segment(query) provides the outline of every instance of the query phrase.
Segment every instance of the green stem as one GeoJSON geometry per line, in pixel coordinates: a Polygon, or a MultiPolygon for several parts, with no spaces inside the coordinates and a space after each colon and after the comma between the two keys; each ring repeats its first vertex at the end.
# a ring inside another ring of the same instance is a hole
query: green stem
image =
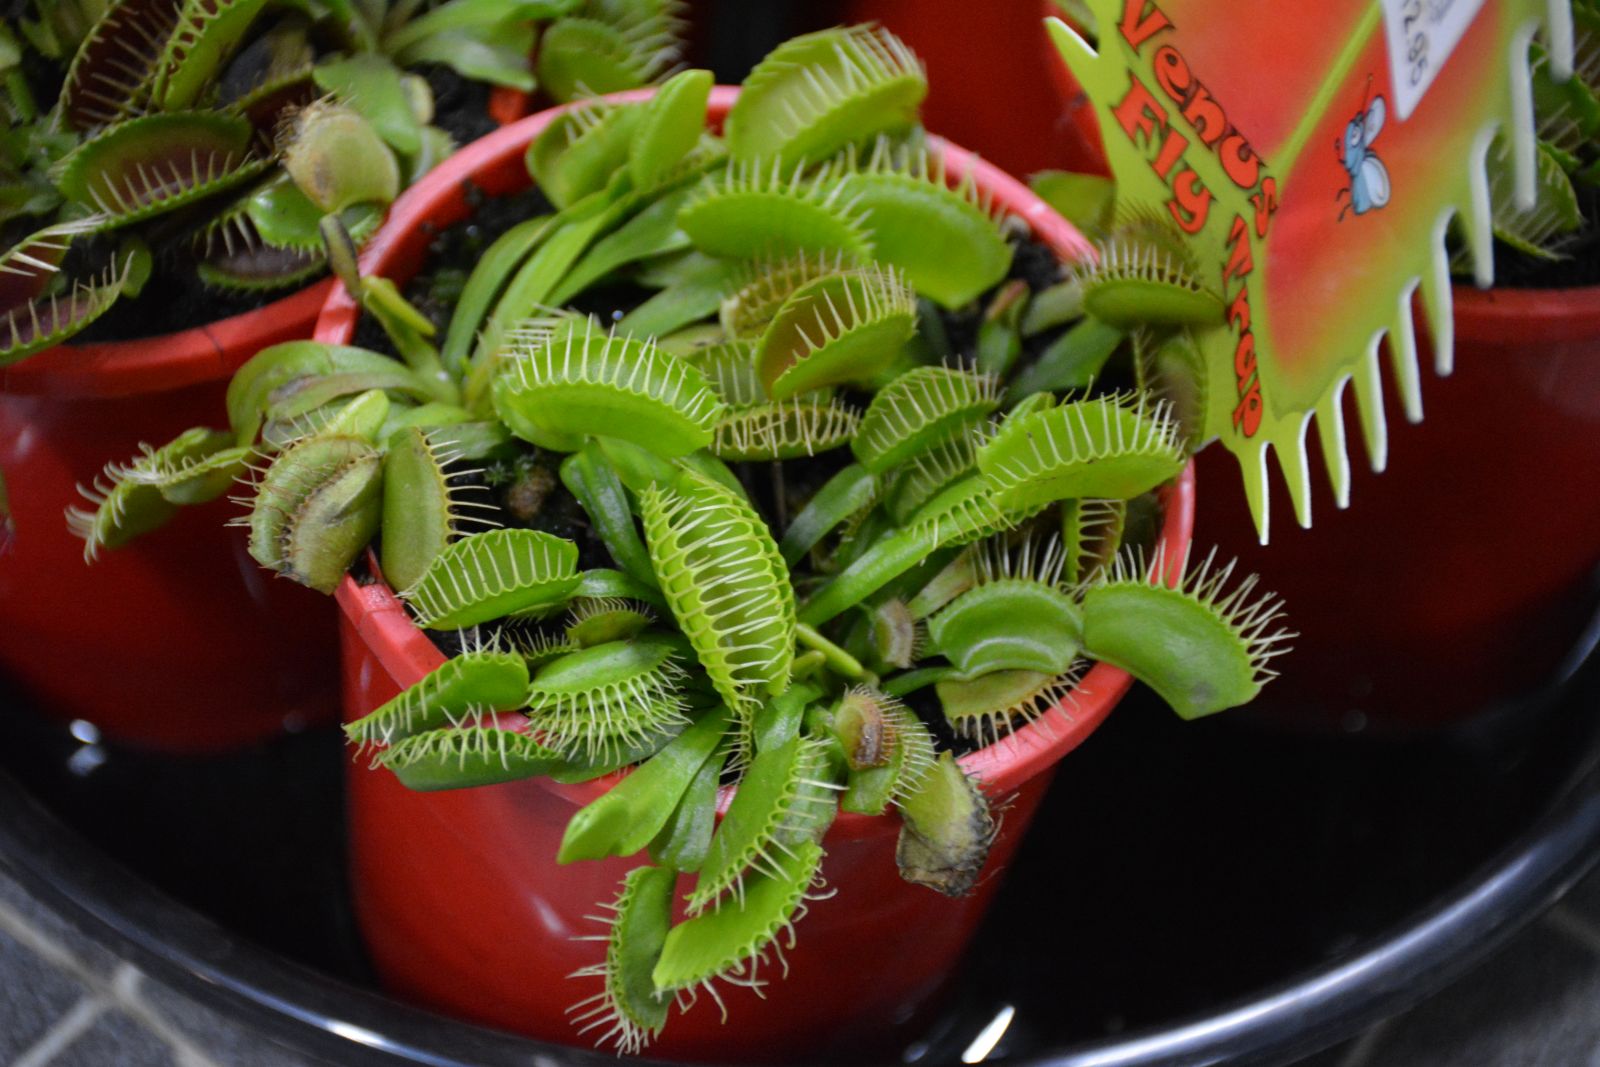
{"type": "Polygon", "coordinates": [[[808,679],[825,667],[827,658],[823,652],[812,650],[795,657],[791,669],[791,677],[797,680],[808,679]]]}
{"type": "Polygon", "coordinates": [[[852,680],[863,680],[868,672],[858,660],[842,648],[825,637],[813,627],[801,622],[796,629],[797,641],[811,650],[822,654],[828,667],[837,673],[852,680]]]}
{"type": "Polygon", "coordinates": [[[780,548],[783,557],[791,566],[797,561],[830,531],[842,523],[852,514],[871,503],[877,492],[879,477],[858,464],[851,464],[832,477],[812,498],[787,527],[780,548]]]}
{"type": "Polygon", "coordinates": [[[904,697],[910,693],[957,675],[959,671],[954,666],[944,665],[903,672],[890,678],[881,686],[883,692],[891,696],[904,697]]]}
{"type": "Polygon", "coordinates": [[[597,445],[591,440],[581,451],[570,456],[560,464],[560,478],[589,517],[611,556],[626,573],[638,581],[654,587],[658,584],[648,552],[634,525],[634,517],[622,482],[597,445]]]}
{"type": "Polygon", "coordinates": [[[800,622],[812,626],[820,625],[862,601],[906,571],[915,566],[938,546],[928,529],[915,527],[897,531],[882,539],[841,573],[819,589],[799,611],[800,622]]]}
{"type": "Polygon", "coordinates": [[[461,394],[455,382],[444,369],[438,350],[426,337],[433,332],[433,325],[405,300],[390,279],[368,277],[362,279],[361,302],[364,309],[378,320],[404,361],[431,390],[433,398],[442,402],[460,406],[461,394]]]}

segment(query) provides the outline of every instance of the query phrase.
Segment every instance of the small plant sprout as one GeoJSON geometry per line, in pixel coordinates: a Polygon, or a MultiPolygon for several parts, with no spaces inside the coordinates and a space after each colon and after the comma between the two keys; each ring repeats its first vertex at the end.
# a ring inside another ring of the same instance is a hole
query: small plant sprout
{"type": "MultiPolygon", "coordinates": [[[[392,352],[299,341],[265,350],[240,369],[228,393],[229,428],[114,472],[105,506],[82,521],[97,544],[115,544],[244,460],[251,553],[279,575],[329,590],[349,568],[395,587],[411,618],[451,654],[441,668],[346,729],[363,756],[413,789],[462,788],[540,776],[571,784],[623,772],[570,818],[554,863],[638,856],[607,910],[575,1025],[624,1053],[639,1051],[698,996],[727,984],[775,988],[807,906],[822,906],[825,854],[838,813],[900,819],[898,863],[905,879],[957,897],[979,884],[997,831],[995,802],[962,767],[966,752],[1043,736],[1071,707],[1090,661],[1110,662],[1147,681],[1188,718],[1250,699],[1282,644],[1273,613],[1209,564],[1187,578],[1151,570],[1146,521],[1188,462],[1191,439],[1177,412],[1199,368],[1175,357],[1135,366],[1133,307],[1157,306],[1137,349],[1180,341],[1205,297],[1151,267],[1147,253],[1106,253],[1102,273],[1041,269],[1026,236],[915,125],[926,84],[918,61],[884,29],[829,30],[780,47],[754,71],[720,138],[706,131],[709,75],[682,71],[651,101],[584,101],[547,126],[523,159],[545,199],[488,243],[455,293],[452,318],[422,316],[395,281],[352,279],[392,352]]],[[[610,88],[617,73],[650,69],[673,8],[630,22],[615,0],[589,0],[545,33],[539,71],[557,86],[610,88]]],[[[319,192],[312,207],[345,219],[354,204],[319,192]]]]}

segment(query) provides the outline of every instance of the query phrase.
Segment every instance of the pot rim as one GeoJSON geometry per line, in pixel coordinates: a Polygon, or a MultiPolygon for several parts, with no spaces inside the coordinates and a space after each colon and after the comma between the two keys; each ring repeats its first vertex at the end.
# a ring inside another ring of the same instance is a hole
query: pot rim
{"type": "MultiPolygon", "coordinates": [[[[385,223],[365,249],[360,260],[361,272],[391,277],[399,283],[410,275],[397,262],[417,244],[413,234],[425,225],[443,228],[456,220],[439,221],[459,200],[460,186],[470,177],[517,162],[532,139],[571,104],[542,111],[495,131],[457,152],[396,200],[385,223]]],[[[1055,764],[1097,728],[1132,683],[1130,675],[1106,663],[1096,663],[1069,695],[1031,723],[1002,740],[960,758],[961,766],[995,796],[1006,794],[1055,764]]],[[[363,586],[347,573],[335,594],[348,621],[396,681],[407,687],[444,662],[445,657],[407,615],[402,604],[383,579],[363,586]]],[[[1008,212],[1025,222],[1035,237],[1050,245],[1062,260],[1093,254],[1084,236],[1019,181],[967,151],[930,134],[929,146],[944,155],[950,173],[958,178],[970,173],[1008,212]]],[[[1193,461],[1163,494],[1166,507],[1157,566],[1179,575],[1192,535],[1195,476],[1193,461]]],[[[347,344],[354,335],[360,308],[342,287],[333,291],[319,316],[314,337],[324,343],[347,344]]],[[[561,786],[542,778],[541,783],[582,805],[602,795],[616,779],[610,775],[576,786],[561,786]]],[[[712,123],[719,123],[737,97],[738,87],[715,86],[709,106],[712,123]]],[[[872,817],[841,812],[834,829],[849,834],[863,832],[872,817]]],[[[623,103],[648,98],[655,90],[634,90],[606,97],[623,103]]]]}
{"type": "Polygon", "coordinates": [[[1456,338],[1530,345],[1540,343],[1564,343],[1600,337],[1600,284],[1565,288],[1523,288],[1500,286],[1484,289],[1458,281],[1451,288],[1456,338]]]}
{"type": "MultiPolygon", "coordinates": [[[[302,337],[315,322],[337,281],[329,275],[259,307],[176,332],[130,339],[73,344],[70,340],[0,369],[0,394],[44,395],[89,398],[113,398],[169,390],[228,377],[259,350],[271,344],[302,337]]],[[[527,114],[531,95],[493,85],[487,112],[502,127],[527,114]]]]}
{"type": "Polygon", "coordinates": [[[99,398],[112,398],[168,390],[226,378],[261,347],[303,332],[303,326],[311,324],[330,293],[334,279],[324,278],[260,307],[172,333],[122,340],[59,344],[0,369],[0,393],[99,398]]]}

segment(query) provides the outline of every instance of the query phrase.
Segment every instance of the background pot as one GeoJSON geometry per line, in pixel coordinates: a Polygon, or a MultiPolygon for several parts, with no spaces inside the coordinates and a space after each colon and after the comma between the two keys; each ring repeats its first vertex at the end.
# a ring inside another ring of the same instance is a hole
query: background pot
{"type": "MultiPolygon", "coordinates": [[[[327,278],[261,308],[168,335],[111,342],[66,344],[0,369],[0,466],[14,519],[10,544],[0,529],[0,669],[34,704],[61,719],[88,721],[114,742],[173,752],[217,752],[337,717],[335,611],[319,593],[271,578],[248,557],[243,532],[223,527],[218,508],[183,509],[169,525],[85,566],[82,542],[66,530],[64,509],[84,502],[76,486],[92,484],[107,462],[125,462],[144,442],[159,444],[190,427],[221,423],[227,382],[238,367],[267,345],[308,337],[334,283],[327,278]]],[[[518,95],[490,92],[488,116],[502,126],[526,113],[518,95]]]]}
{"type": "Polygon", "coordinates": [[[89,721],[115,741],[168,750],[214,750],[266,738],[285,728],[335,714],[334,612],[313,592],[269,579],[245,554],[243,531],[224,527],[217,508],[187,509],[167,527],[85,566],[82,541],[68,531],[63,516],[68,505],[84,503],[75,486],[92,483],[107,460],[126,461],[142,442],[161,443],[191,426],[216,423],[223,415],[223,393],[232,371],[264,346],[308,334],[331,284],[323,282],[249,313],[169,335],[128,341],[58,346],[0,371],[0,471],[7,485],[15,530],[0,562],[0,670],[51,715],[89,721]]]}
{"type": "Polygon", "coordinates": [[[1025,0],[1007,0],[997,3],[974,3],[969,0],[828,0],[805,5],[805,29],[819,29],[830,25],[877,21],[897,35],[923,60],[929,74],[930,91],[922,110],[926,126],[973,150],[1011,174],[1024,175],[1048,168],[1093,169],[1099,143],[1096,137],[1085,139],[1077,124],[1060,107],[1052,85],[1052,58],[1041,49],[1042,36],[1039,8],[1025,0]]]}
{"type": "MultiPolygon", "coordinates": [[[[411,793],[386,773],[353,763],[347,775],[352,891],[360,926],[382,981],[401,996],[477,1021],[565,1043],[578,1040],[563,1011],[588,991],[563,976],[595,959],[596,945],[571,940],[594,929],[584,918],[613,893],[630,860],[556,866],[552,860],[569,816],[609,786],[605,781],[563,788],[542,779],[446,793],[411,793]]],[[[1015,741],[964,758],[994,798],[1010,797],[987,877],[973,896],[955,902],[900,880],[893,858],[898,822],[843,815],[828,834],[824,877],[838,895],[813,906],[787,956],[790,970],[763,1001],[745,990],[726,990],[731,1022],[724,1026],[709,997],[671,1025],[655,1051],[668,1056],[766,1060],[849,1051],[855,1057],[892,1044],[932,1003],[966,945],[1051,776],[1053,765],[1097,727],[1132,682],[1124,673],[1100,664],[1086,678],[1067,722],[1055,716],[1017,733],[1015,741]]],[[[363,270],[402,282],[416,271],[432,235],[468,215],[464,181],[496,193],[527,186],[522,150],[558,112],[548,110],[491,135],[464,150],[400,199],[364,255],[363,270]]],[[[363,586],[347,578],[339,590],[346,718],[361,716],[444,661],[382,583],[363,586]]],[[[974,166],[978,182],[1066,258],[1083,253],[1083,238],[1017,181],[935,138],[957,175],[974,166]]],[[[1171,553],[1189,543],[1194,478],[1187,472],[1170,494],[1164,531],[1171,553]]],[[[353,335],[358,311],[345,293],[335,292],[318,323],[317,339],[342,344],[353,335]]],[[[719,87],[712,95],[711,118],[720,122],[737,90],[719,87]]]]}
{"type": "MultiPolygon", "coordinates": [[[[1343,513],[1322,498],[1311,530],[1276,521],[1270,546],[1254,545],[1242,492],[1209,492],[1198,520],[1288,599],[1300,640],[1278,666],[1284,675],[1247,714],[1320,726],[1401,730],[1439,727],[1527,697],[1557,679],[1585,642],[1600,599],[1600,499],[1593,490],[1600,465],[1600,286],[1569,290],[1489,290],[1456,286],[1455,302],[1455,372],[1424,382],[1425,421],[1413,427],[1391,402],[1389,464],[1380,475],[1353,458],[1352,507],[1343,513]]],[[[1201,471],[1216,484],[1237,478],[1232,457],[1215,448],[1200,458],[1201,471]]]]}

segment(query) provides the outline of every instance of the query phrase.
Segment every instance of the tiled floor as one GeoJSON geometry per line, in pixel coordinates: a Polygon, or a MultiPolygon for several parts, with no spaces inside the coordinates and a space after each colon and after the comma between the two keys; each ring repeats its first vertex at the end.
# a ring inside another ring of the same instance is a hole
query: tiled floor
{"type": "MultiPolygon", "coordinates": [[[[280,1048],[262,1036],[162,986],[85,937],[0,873],[0,1064],[27,1067],[312,1067],[313,1061],[280,1048]]],[[[1484,966],[1407,1015],[1388,1021],[1353,1041],[1305,1061],[1300,1067],[1600,1067],[1600,877],[1598,873],[1484,966]]]]}
{"type": "Polygon", "coordinates": [[[309,1067],[315,1062],[282,1050],[259,1035],[157,983],[82,934],[34,899],[0,870],[0,1063],[16,1067],[309,1067]]]}
{"type": "Polygon", "coordinates": [[[1570,900],[1552,911],[1481,968],[1406,1015],[1379,1025],[1361,1038],[1306,1062],[1302,1067],[1600,1067],[1600,880],[1592,879],[1585,888],[1586,901],[1570,900]]]}

